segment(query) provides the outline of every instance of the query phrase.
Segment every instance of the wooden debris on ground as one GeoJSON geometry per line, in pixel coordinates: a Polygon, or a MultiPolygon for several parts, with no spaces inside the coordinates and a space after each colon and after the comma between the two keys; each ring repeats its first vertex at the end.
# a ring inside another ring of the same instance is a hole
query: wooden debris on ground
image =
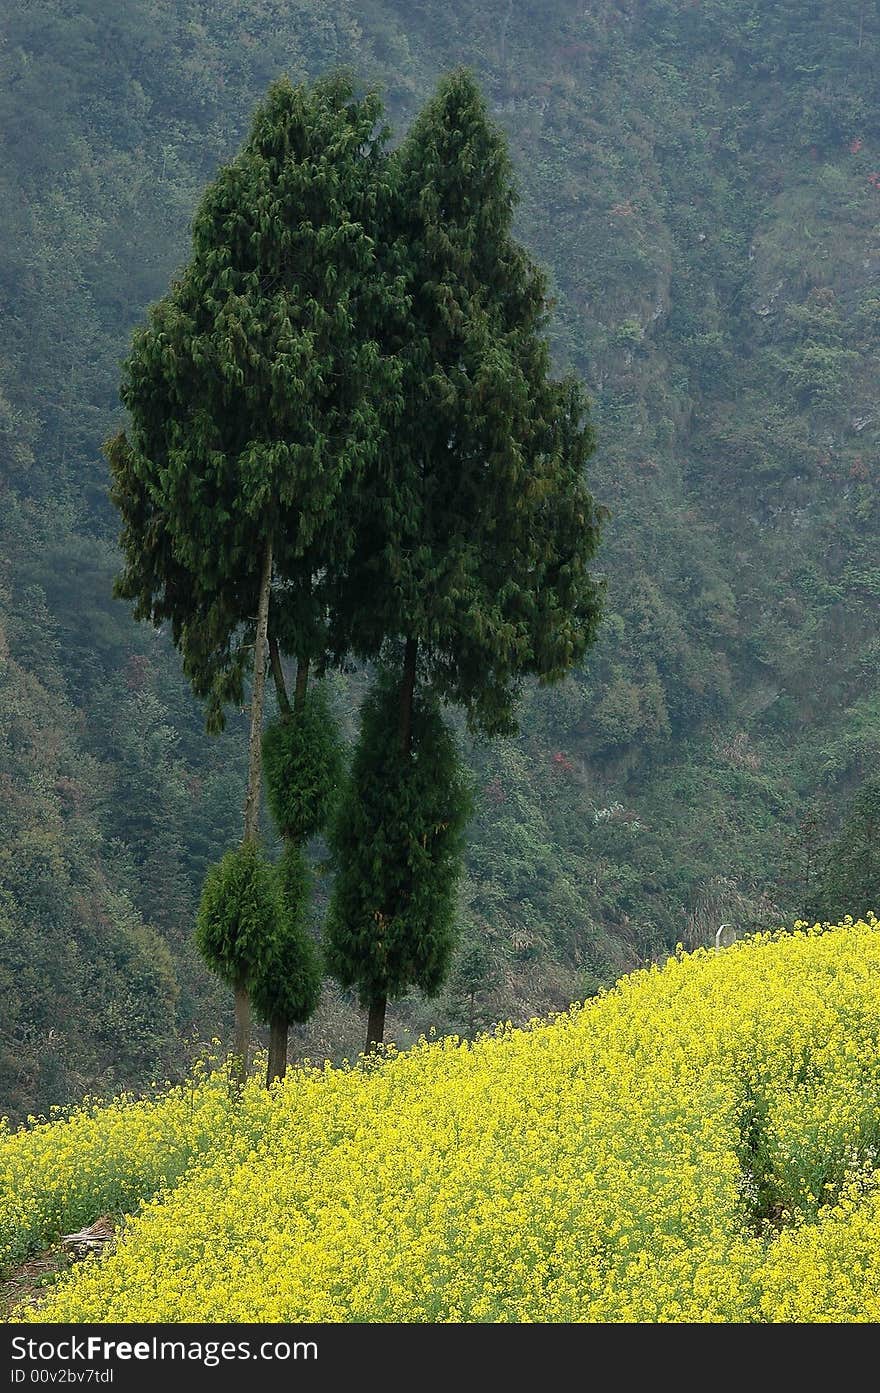
{"type": "Polygon", "coordinates": [[[114,1220],[108,1215],[102,1215],[90,1225],[75,1233],[63,1235],[60,1240],[62,1246],[69,1250],[74,1257],[82,1258],[91,1253],[102,1254],[112,1250],[112,1246],[115,1242],[116,1232],[114,1220]]]}

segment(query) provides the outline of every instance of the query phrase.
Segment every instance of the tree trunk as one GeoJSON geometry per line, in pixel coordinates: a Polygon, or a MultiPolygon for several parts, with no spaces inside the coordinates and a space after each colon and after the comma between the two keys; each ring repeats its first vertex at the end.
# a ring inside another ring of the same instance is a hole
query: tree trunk
{"type": "Polygon", "coordinates": [[[289,1028],[287,1020],[277,1019],[270,1022],[270,1037],[267,1076],[267,1089],[277,1079],[282,1080],[286,1074],[287,1066],[288,1034],[289,1028]]]}
{"type": "Polygon", "coordinates": [[[378,1051],[378,1047],[383,1043],[387,1000],[387,996],[383,995],[371,1001],[369,1011],[365,1055],[375,1055],[378,1051]]]}
{"type": "Polygon", "coordinates": [[[304,708],[307,690],[310,661],[308,657],[298,660],[293,709],[296,714],[300,714],[304,708]]]}
{"type": "MultiPolygon", "coordinates": [[[[261,746],[266,667],[266,648],[272,567],[272,542],[270,537],[266,542],[259,598],[254,653],[254,668],[248,755],[247,787],[244,810],[244,844],[255,843],[258,839],[261,780],[261,746]]],[[[231,1078],[237,1091],[241,1090],[247,1075],[250,1039],[250,1000],[245,982],[238,982],[235,987],[235,1016],[233,1054],[231,1062],[231,1078]]]]}
{"type": "Polygon", "coordinates": [[[254,653],[254,668],[248,755],[247,789],[244,814],[244,842],[256,842],[258,838],[261,780],[261,747],[266,667],[266,647],[272,567],[272,542],[270,537],[266,544],[260,590],[254,653]]]}
{"type": "Polygon", "coordinates": [[[400,694],[400,745],[402,753],[409,754],[411,747],[412,723],[412,714],[415,686],[418,640],[411,637],[406,640],[403,673],[400,694]]]}
{"type": "MultiPolygon", "coordinates": [[[[415,637],[408,637],[405,644],[403,671],[400,690],[400,712],[399,735],[401,752],[406,756],[410,754],[412,741],[412,716],[415,688],[418,641],[415,637]]],[[[370,1005],[368,1020],[365,1055],[376,1054],[384,1039],[384,1034],[387,996],[383,994],[374,998],[370,1005]]]]}
{"type": "Polygon", "coordinates": [[[286,687],[278,642],[273,636],[268,639],[270,661],[279,709],[283,720],[287,720],[291,714],[291,708],[286,687]]]}
{"type": "Polygon", "coordinates": [[[249,995],[244,982],[238,982],[234,990],[235,1014],[233,1049],[230,1064],[230,1080],[235,1091],[240,1092],[246,1080],[249,1058],[250,1030],[250,1020],[251,1016],[249,995]]]}

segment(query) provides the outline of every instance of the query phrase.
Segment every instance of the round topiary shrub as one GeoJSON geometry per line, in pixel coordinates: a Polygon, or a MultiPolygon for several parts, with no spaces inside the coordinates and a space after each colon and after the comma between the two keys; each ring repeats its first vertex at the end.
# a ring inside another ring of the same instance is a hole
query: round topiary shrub
{"type": "Polygon", "coordinates": [[[259,974],[277,939],[284,916],[284,909],[281,886],[274,867],[265,858],[254,843],[246,843],[229,851],[209,870],[204,883],[196,924],[196,943],[207,964],[225,980],[233,984],[246,984],[259,974]]]}

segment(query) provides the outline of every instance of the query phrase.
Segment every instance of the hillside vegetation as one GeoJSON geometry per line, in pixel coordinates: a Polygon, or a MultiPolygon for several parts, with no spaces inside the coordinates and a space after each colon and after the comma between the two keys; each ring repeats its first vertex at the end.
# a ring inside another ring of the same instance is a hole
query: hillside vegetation
{"type": "MultiPolygon", "coordinates": [[[[251,112],[276,74],[311,78],[342,64],[381,87],[395,131],[403,132],[443,71],[469,63],[507,135],[521,190],[517,234],[548,270],[558,297],[551,342],[559,370],[575,369],[590,389],[598,439],[589,488],[612,513],[603,541],[608,619],[585,669],[554,691],[525,690],[519,737],[468,750],[477,785],[456,964],[442,999],[399,1002],[388,1024],[401,1045],[431,1026],[463,1033],[564,1007],[677,943],[706,944],[722,919],[752,930],[811,910],[824,848],[880,751],[875,537],[880,517],[877,338],[880,274],[880,19],[865,0],[546,0],[367,0],[81,0],[33,0],[5,11],[0,29],[0,736],[0,1109],[12,1116],[185,1069],[180,1039],[228,1030],[228,1004],[197,961],[191,934],[205,867],[240,835],[246,717],[235,713],[224,736],[209,739],[166,636],[139,627],[110,593],[119,561],[101,442],[122,423],[116,388],[131,332],[187,254],[189,220],[205,183],[241,144],[251,112]]],[[[297,1046],[336,1059],[357,1049],[361,1026],[348,996],[326,987],[322,1009],[297,1046]]],[[[366,679],[356,672],[337,679],[333,697],[349,736],[366,679]]]]}
{"type": "Polygon", "coordinates": [[[85,1106],[70,1116],[1,1139],[0,1179],[7,1261],[102,1211],[129,1212],[115,1255],[81,1263],[28,1318],[43,1321],[564,1321],[872,1321],[880,1317],[880,922],[869,920],[757,936],[719,952],[676,953],[663,966],[633,973],[597,999],[556,1019],[466,1043],[443,1038],[368,1068],[301,1068],[271,1093],[249,1086],[240,1105],[229,1103],[222,1075],[210,1074],[154,1100],[85,1106]]]}

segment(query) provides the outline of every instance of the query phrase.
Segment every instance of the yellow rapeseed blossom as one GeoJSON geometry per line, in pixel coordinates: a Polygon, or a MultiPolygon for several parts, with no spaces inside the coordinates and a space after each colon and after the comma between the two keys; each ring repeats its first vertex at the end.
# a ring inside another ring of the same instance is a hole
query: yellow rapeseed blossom
{"type": "Polygon", "coordinates": [[[227,1152],[231,1142],[264,1137],[269,1099],[253,1090],[243,1111],[234,1105],[224,1071],[210,1072],[202,1063],[185,1084],[168,1089],[155,1100],[123,1096],[108,1103],[87,1098],[63,1118],[48,1121],[32,1119],[33,1126],[12,1133],[0,1122],[0,1273],[64,1231],[77,1229],[103,1213],[123,1214],[180,1180],[190,1163],[220,1146],[227,1152]]]}
{"type": "Polygon", "coordinates": [[[132,1211],[115,1254],[74,1268],[27,1320],[72,1322],[167,1321],[653,1322],[878,1320],[880,1310],[880,923],[868,920],[757,936],[720,951],[685,953],[623,979],[614,990],[545,1024],[499,1031],[470,1045],[451,1038],[423,1045],[368,1069],[300,1068],[270,1095],[252,1081],[236,1106],[213,1074],[148,1105],[121,1101],[0,1140],[0,1210],[11,1226],[7,1248],[106,1208],[132,1211]]]}

